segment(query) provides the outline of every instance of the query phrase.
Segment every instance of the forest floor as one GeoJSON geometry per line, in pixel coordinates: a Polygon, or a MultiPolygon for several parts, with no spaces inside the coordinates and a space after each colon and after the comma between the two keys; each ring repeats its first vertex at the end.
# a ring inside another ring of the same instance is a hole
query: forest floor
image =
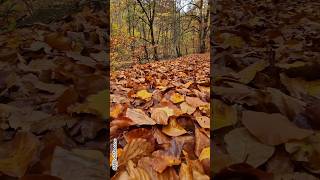
{"type": "Polygon", "coordinates": [[[210,130],[210,90],[209,86],[210,82],[210,60],[208,52],[207,54],[195,54],[189,55],[175,59],[165,60],[144,64],[134,66],[125,70],[117,71],[111,73],[111,109],[110,138],[117,138],[119,144],[118,150],[119,169],[112,178],[117,179],[129,179],[128,177],[139,179],[146,177],[154,179],[176,179],[195,176],[201,177],[204,179],[209,179],[210,166],[209,161],[210,148],[209,146],[210,130]]]}
{"type": "Polygon", "coordinates": [[[38,21],[39,17],[35,20],[31,17],[26,24],[3,31],[0,35],[0,138],[0,179],[6,180],[21,179],[88,179],[102,180],[107,178],[107,171],[106,134],[106,111],[108,92],[106,83],[108,74],[106,61],[107,53],[107,29],[109,25],[106,18],[107,14],[107,8],[95,9],[88,5],[78,11],[68,15],[63,13],[51,20],[52,14],[48,14],[51,23],[38,21]]]}
{"type": "Polygon", "coordinates": [[[251,179],[255,177],[259,179],[320,179],[320,148],[319,144],[320,128],[319,104],[320,100],[320,78],[319,74],[320,54],[319,37],[320,23],[319,2],[313,1],[257,1],[251,0],[243,2],[236,0],[219,1],[213,8],[217,11],[213,14],[212,23],[215,28],[212,41],[213,63],[214,72],[212,84],[213,110],[214,125],[212,129],[214,133],[213,141],[215,149],[212,167],[217,179],[225,179],[240,175],[246,179],[251,179]]]}

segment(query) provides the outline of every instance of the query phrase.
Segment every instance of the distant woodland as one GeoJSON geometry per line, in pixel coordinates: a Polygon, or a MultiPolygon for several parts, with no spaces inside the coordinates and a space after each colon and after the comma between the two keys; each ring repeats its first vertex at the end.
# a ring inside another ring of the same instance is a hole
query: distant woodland
{"type": "Polygon", "coordinates": [[[126,64],[149,62],[151,60],[156,60],[179,57],[188,54],[208,52],[209,38],[208,32],[209,30],[209,13],[208,2],[205,0],[111,0],[111,63],[112,67],[118,66],[122,66],[126,64]]]}

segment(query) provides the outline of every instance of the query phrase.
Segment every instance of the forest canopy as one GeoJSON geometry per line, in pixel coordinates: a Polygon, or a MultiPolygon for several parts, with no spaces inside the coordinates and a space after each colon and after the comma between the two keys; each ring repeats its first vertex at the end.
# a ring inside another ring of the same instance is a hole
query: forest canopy
{"type": "Polygon", "coordinates": [[[143,63],[152,60],[157,60],[178,57],[188,54],[197,53],[203,53],[208,51],[209,37],[208,33],[209,27],[209,10],[207,0],[120,0],[111,0],[111,64],[112,68],[127,66],[133,63],[143,63]]]}

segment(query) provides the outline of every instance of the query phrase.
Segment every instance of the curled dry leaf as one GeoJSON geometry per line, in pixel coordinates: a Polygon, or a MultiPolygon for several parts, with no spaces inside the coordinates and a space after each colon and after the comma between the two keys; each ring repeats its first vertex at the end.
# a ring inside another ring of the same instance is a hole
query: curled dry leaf
{"type": "Polygon", "coordinates": [[[184,134],[188,132],[182,127],[182,126],[178,124],[175,118],[171,118],[168,125],[162,128],[162,132],[166,134],[167,135],[176,137],[177,136],[183,135],[184,134]]]}
{"type": "Polygon", "coordinates": [[[152,144],[145,139],[139,138],[131,140],[125,147],[124,147],[122,155],[119,158],[119,166],[120,166],[128,162],[128,161],[141,156],[148,155],[153,149],[152,144]]]}
{"type": "Polygon", "coordinates": [[[40,148],[40,143],[39,141],[33,134],[24,132],[21,132],[16,134],[13,140],[6,145],[2,144],[11,148],[8,149],[13,149],[12,151],[8,152],[2,157],[0,159],[0,172],[7,175],[15,177],[22,177],[26,172],[29,166],[37,157],[39,148],[40,148]]]}
{"type": "Polygon", "coordinates": [[[231,156],[233,158],[234,162],[239,163],[245,162],[250,165],[254,167],[257,167],[265,163],[273,154],[275,150],[276,149],[272,146],[266,145],[261,143],[257,140],[244,128],[238,128],[231,131],[226,135],[225,135],[224,139],[227,145],[227,150],[231,156]]]}
{"type": "Polygon", "coordinates": [[[202,128],[210,128],[210,118],[209,118],[205,116],[197,116],[196,119],[199,124],[202,128]]]}
{"type": "Polygon", "coordinates": [[[225,127],[234,125],[237,121],[237,113],[236,109],[232,106],[229,106],[223,102],[219,100],[214,99],[213,108],[213,112],[214,126],[213,128],[214,130],[219,129],[225,127]]]}
{"type": "Polygon", "coordinates": [[[153,125],[157,123],[146,114],[145,113],[143,110],[139,109],[134,109],[128,108],[126,112],[126,117],[132,120],[135,124],[140,125],[153,125]]]}
{"type": "Polygon", "coordinates": [[[248,111],[244,111],[242,117],[242,122],[247,129],[256,137],[263,143],[269,145],[278,145],[287,142],[291,140],[298,140],[307,137],[313,133],[313,131],[305,129],[299,128],[291,122],[284,116],[280,114],[276,113],[270,114],[262,112],[248,111]]]}

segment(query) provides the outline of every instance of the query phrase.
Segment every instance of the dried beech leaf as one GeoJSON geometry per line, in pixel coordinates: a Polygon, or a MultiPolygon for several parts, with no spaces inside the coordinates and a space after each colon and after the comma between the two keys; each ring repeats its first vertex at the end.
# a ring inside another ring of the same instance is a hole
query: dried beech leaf
{"type": "Polygon", "coordinates": [[[187,164],[183,163],[182,163],[180,167],[179,175],[180,179],[181,180],[193,180],[193,177],[191,169],[187,164]]]}
{"type": "Polygon", "coordinates": [[[51,166],[51,174],[62,179],[72,179],[85,180],[89,179],[96,180],[100,180],[104,179],[107,175],[106,167],[104,166],[105,162],[105,158],[102,152],[94,150],[88,150],[74,149],[71,151],[66,150],[58,146],[55,149],[52,159],[51,166]]]}
{"type": "Polygon", "coordinates": [[[150,93],[146,90],[141,90],[137,92],[136,96],[144,100],[147,100],[151,98],[152,97],[152,93],[150,93]]]}
{"type": "Polygon", "coordinates": [[[157,123],[152,119],[146,115],[144,111],[140,109],[134,109],[128,108],[126,112],[126,117],[132,120],[135,124],[140,125],[153,125],[157,123]]]}
{"type": "Polygon", "coordinates": [[[247,84],[252,81],[255,77],[257,72],[259,72],[265,69],[265,68],[269,66],[269,65],[268,61],[262,60],[260,61],[258,61],[253,64],[250,65],[241,71],[237,73],[237,77],[239,77],[239,82],[246,84],[247,84]]]}
{"type": "Polygon", "coordinates": [[[196,119],[199,124],[202,128],[210,128],[210,118],[209,118],[205,116],[197,116],[196,119]]]}
{"type": "Polygon", "coordinates": [[[210,146],[210,142],[208,137],[204,134],[201,132],[199,128],[196,128],[195,131],[195,155],[196,153],[197,157],[199,157],[203,149],[209,146],[210,146]]]}
{"type": "Polygon", "coordinates": [[[209,159],[210,157],[210,147],[206,147],[208,148],[204,148],[201,152],[199,156],[199,160],[201,161],[205,159],[209,159]]]}
{"type": "Polygon", "coordinates": [[[176,137],[177,136],[183,135],[184,134],[188,132],[182,127],[182,126],[178,124],[175,118],[171,118],[168,125],[162,128],[162,132],[166,134],[167,135],[176,137]]]}
{"type": "Polygon", "coordinates": [[[123,113],[121,112],[125,109],[124,108],[121,104],[117,104],[111,107],[110,116],[113,118],[117,118],[118,117],[120,113],[123,113]]]}
{"type": "Polygon", "coordinates": [[[210,103],[204,102],[199,98],[197,97],[191,97],[187,96],[185,100],[188,104],[196,108],[201,106],[205,106],[209,104],[210,103]]]}
{"type": "Polygon", "coordinates": [[[213,110],[214,126],[213,128],[214,130],[219,129],[225,127],[234,125],[237,121],[237,112],[235,108],[231,106],[226,105],[226,104],[219,100],[216,100],[215,98],[213,105],[213,110]]]}
{"type": "Polygon", "coordinates": [[[0,172],[1,172],[7,175],[15,177],[22,177],[26,172],[29,166],[37,157],[40,146],[40,143],[38,139],[32,134],[24,132],[21,132],[16,134],[13,140],[8,145],[12,151],[8,152],[5,156],[0,158],[0,172]]]}
{"type": "Polygon", "coordinates": [[[184,101],[184,96],[178,93],[174,93],[170,96],[170,100],[174,103],[179,103],[184,101]]]}
{"type": "Polygon", "coordinates": [[[128,161],[137,157],[143,156],[149,154],[153,149],[151,143],[146,140],[146,139],[139,138],[131,140],[125,147],[124,147],[122,155],[119,158],[119,166],[120,166],[128,162],[128,161]]]}
{"type": "Polygon", "coordinates": [[[105,90],[101,91],[96,94],[88,96],[85,103],[76,105],[77,106],[70,107],[69,110],[70,112],[79,113],[90,113],[95,114],[103,118],[107,118],[107,112],[106,108],[108,104],[107,105],[108,90],[105,90]]]}
{"type": "Polygon", "coordinates": [[[225,135],[224,139],[227,145],[227,150],[234,160],[234,162],[239,163],[245,162],[253,166],[253,167],[257,167],[265,163],[273,154],[275,149],[273,146],[269,146],[261,143],[257,140],[244,128],[238,128],[231,131],[226,135],[225,135]]]}
{"type": "Polygon", "coordinates": [[[192,106],[185,102],[184,102],[180,104],[180,109],[181,107],[182,112],[190,115],[194,113],[196,109],[196,108],[192,106]]]}
{"type": "Polygon", "coordinates": [[[303,129],[296,126],[291,122],[284,116],[280,114],[274,113],[275,114],[270,114],[262,112],[248,111],[244,111],[242,117],[242,122],[249,131],[263,143],[269,145],[278,145],[287,142],[291,140],[298,140],[307,137],[313,133],[311,130],[303,129]]]}

